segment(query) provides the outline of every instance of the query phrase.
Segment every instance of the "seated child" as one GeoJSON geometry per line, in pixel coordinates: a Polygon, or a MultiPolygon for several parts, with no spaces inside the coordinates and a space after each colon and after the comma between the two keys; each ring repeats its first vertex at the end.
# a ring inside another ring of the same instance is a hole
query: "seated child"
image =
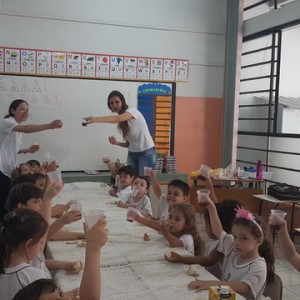
{"type": "Polygon", "coordinates": [[[171,247],[182,247],[192,254],[199,255],[201,252],[201,247],[203,243],[197,231],[196,226],[195,212],[194,208],[191,204],[185,203],[174,203],[170,209],[169,218],[168,222],[161,221],[160,226],[160,231],[169,243],[171,247]]]}
{"type": "MultiPolygon", "coordinates": [[[[150,176],[152,181],[154,194],[156,195],[159,200],[159,208],[161,212],[160,220],[165,221],[169,220],[169,210],[171,206],[175,203],[188,203],[190,189],[188,184],[182,180],[176,179],[169,182],[168,186],[167,195],[162,194],[159,183],[156,176],[154,172],[152,171],[150,176]]],[[[157,220],[143,218],[143,216],[135,211],[128,211],[127,213],[129,217],[138,222],[155,230],[159,231],[160,227],[160,222],[157,220]]]]}
{"type": "Polygon", "coordinates": [[[12,181],[16,180],[19,176],[29,174],[31,174],[31,167],[26,163],[22,163],[19,165],[20,166],[16,168],[12,171],[11,178],[12,181]]]}
{"type": "Polygon", "coordinates": [[[131,191],[132,186],[132,183],[134,179],[135,173],[136,173],[134,168],[130,166],[122,166],[117,172],[118,177],[119,175],[120,182],[120,186],[116,192],[113,188],[109,191],[110,195],[124,200],[125,201],[130,197],[132,190],[131,191]]]}
{"type": "Polygon", "coordinates": [[[132,188],[137,191],[136,192],[136,196],[131,193],[126,197],[128,198],[123,197],[117,202],[117,206],[124,208],[133,207],[135,207],[140,214],[144,217],[148,217],[147,218],[152,216],[152,209],[150,201],[150,199],[147,195],[149,190],[150,184],[150,183],[147,177],[139,176],[137,176],[133,181],[132,188]]]}
{"type": "MultiPolygon", "coordinates": [[[[220,279],[222,272],[222,264],[224,255],[216,249],[218,248],[219,241],[214,234],[212,229],[208,210],[204,210],[204,219],[206,231],[207,234],[210,239],[206,246],[205,252],[203,256],[182,256],[174,252],[170,252],[170,256],[165,256],[165,259],[171,262],[179,262],[187,264],[199,264],[203,266],[211,273],[216,277],[220,279]]],[[[242,205],[240,201],[236,200],[227,199],[220,203],[216,203],[217,212],[224,230],[228,233],[231,233],[231,229],[232,223],[235,218],[235,209],[242,205]]]]}
{"type": "MultiPolygon", "coordinates": [[[[7,199],[6,206],[7,211],[11,211],[17,208],[23,208],[36,211],[43,215],[45,219],[49,224],[50,218],[47,212],[43,214],[43,206],[49,202],[50,202],[49,198],[57,193],[56,192],[51,184],[46,191],[42,202],[42,193],[41,189],[32,183],[23,183],[16,185],[10,190],[9,195],[7,199]]],[[[81,218],[81,214],[75,211],[71,211],[64,214],[61,218],[54,222],[49,226],[49,230],[46,237],[46,240],[53,239],[58,236],[57,240],[75,239],[84,238],[84,234],[75,232],[56,232],[60,229],[66,224],[77,221],[81,218]]],[[[31,264],[36,267],[45,271],[48,271],[44,262],[45,258],[41,250],[31,264]]],[[[64,262],[60,262],[57,264],[55,264],[56,269],[65,269],[69,271],[73,271],[76,262],[68,263],[64,262]]],[[[49,264],[53,265],[52,259],[49,264]]]]}
{"type": "MultiPolygon", "coordinates": [[[[90,229],[85,223],[84,228],[86,239],[86,244],[85,263],[81,281],[79,295],[80,299],[100,300],[101,291],[101,275],[100,261],[101,249],[107,240],[106,220],[102,218],[90,229]]],[[[67,299],[57,286],[53,280],[47,279],[38,279],[24,287],[14,296],[13,300],[38,299],[58,299],[62,298],[67,299]]]]}
{"type": "Polygon", "coordinates": [[[40,173],[41,167],[41,165],[39,161],[38,160],[34,160],[34,159],[32,160],[28,160],[27,163],[31,168],[31,172],[34,173],[40,173]]]}
{"type": "Polygon", "coordinates": [[[223,229],[214,203],[209,198],[208,208],[213,232],[219,240],[218,251],[224,253],[224,258],[221,281],[208,281],[196,279],[188,284],[188,288],[192,289],[203,290],[207,289],[211,286],[229,285],[235,292],[240,294],[248,300],[260,299],[267,282],[271,282],[274,277],[274,249],[263,219],[253,215],[252,213],[242,208],[236,209],[236,217],[232,225],[232,234],[227,234],[223,229]]]}
{"type": "Polygon", "coordinates": [[[108,156],[104,156],[102,160],[102,162],[106,164],[111,174],[110,182],[110,186],[115,186],[115,179],[119,169],[125,166],[125,164],[120,162],[120,161],[118,158],[114,164],[112,162],[108,156]]]}

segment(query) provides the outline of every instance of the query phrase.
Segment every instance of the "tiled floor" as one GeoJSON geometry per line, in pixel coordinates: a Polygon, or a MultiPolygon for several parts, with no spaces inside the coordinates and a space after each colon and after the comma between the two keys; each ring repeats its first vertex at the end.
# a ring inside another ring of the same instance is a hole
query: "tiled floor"
{"type": "MultiPolygon", "coordinates": [[[[282,300],[300,300],[300,273],[293,268],[282,256],[277,240],[275,238],[275,248],[276,254],[275,271],[280,277],[283,283],[283,295],[282,300]]],[[[205,229],[203,223],[203,219],[201,215],[197,213],[197,226],[202,238],[205,240],[205,234],[206,236],[205,229]]],[[[295,237],[295,244],[300,254],[300,237],[295,237]]]]}

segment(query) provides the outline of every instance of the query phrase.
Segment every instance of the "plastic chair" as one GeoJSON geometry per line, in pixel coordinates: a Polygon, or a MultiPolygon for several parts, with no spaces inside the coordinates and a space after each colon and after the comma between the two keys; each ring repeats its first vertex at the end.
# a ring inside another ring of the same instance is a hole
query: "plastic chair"
{"type": "Polygon", "coordinates": [[[269,297],[273,300],[282,300],[282,297],[283,287],[281,278],[276,274],[274,274],[274,281],[266,286],[264,290],[263,294],[266,298],[267,296],[269,297]]]}

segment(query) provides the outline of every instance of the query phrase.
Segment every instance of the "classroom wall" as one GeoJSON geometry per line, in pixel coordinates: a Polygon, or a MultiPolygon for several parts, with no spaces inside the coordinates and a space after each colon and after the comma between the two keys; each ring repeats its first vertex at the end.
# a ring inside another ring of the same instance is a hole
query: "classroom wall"
{"type": "MultiPolygon", "coordinates": [[[[189,72],[189,78],[187,83],[178,83],[176,89],[177,100],[176,109],[175,131],[176,139],[180,138],[184,117],[182,108],[188,107],[187,103],[192,103],[191,107],[211,108],[215,109],[216,103],[220,103],[223,95],[224,62],[226,34],[226,15],[227,1],[209,0],[166,0],[162,1],[156,0],[149,1],[141,0],[124,1],[124,0],[105,1],[89,0],[82,1],[78,0],[51,1],[41,0],[0,0],[0,28],[5,29],[0,31],[0,42],[3,46],[37,48],[68,51],[91,52],[111,54],[188,59],[190,63],[189,72]]],[[[184,170],[195,168],[200,160],[211,155],[212,149],[206,144],[201,144],[201,152],[203,156],[199,156],[199,152],[182,151],[176,142],[175,151],[178,155],[178,168],[184,170]],[[185,160],[181,161],[181,156],[189,157],[193,165],[185,160]]],[[[206,110],[199,114],[192,109],[190,111],[195,119],[199,119],[206,115],[206,110]]],[[[193,149],[199,148],[199,142],[192,138],[189,142],[193,149]]],[[[219,126],[216,131],[220,135],[215,138],[220,141],[222,123],[216,122],[215,127],[219,126]]],[[[206,131],[210,127],[211,121],[204,119],[206,131]]],[[[216,153],[221,152],[221,142],[216,145],[216,153]]],[[[201,135],[211,138],[207,132],[202,130],[201,135]]],[[[193,131],[194,127],[188,129],[193,131]]]]}

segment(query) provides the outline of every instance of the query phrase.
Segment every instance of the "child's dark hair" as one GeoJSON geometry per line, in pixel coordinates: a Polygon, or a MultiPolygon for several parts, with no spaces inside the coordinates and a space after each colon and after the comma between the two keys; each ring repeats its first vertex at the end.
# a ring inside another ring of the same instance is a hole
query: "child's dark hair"
{"type": "Polygon", "coordinates": [[[44,278],[43,279],[39,279],[22,288],[14,297],[12,300],[39,300],[40,296],[45,292],[53,293],[57,288],[58,288],[55,283],[52,279],[48,279],[44,278]]]}
{"type": "Polygon", "coordinates": [[[273,244],[265,221],[262,217],[253,214],[254,218],[255,218],[255,222],[245,218],[235,218],[233,225],[242,226],[248,228],[251,235],[258,239],[263,237],[263,241],[258,249],[259,255],[265,259],[267,267],[267,284],[273,282],[274,278],[275,269],[274,265],[275,261],[275,256],[273,244]]]}
{"type": "Polygon", "coordinates": [[[189,185],[185,182],[179,179],[175,179],[173,180],[168,183],[168,187],[173,186],[178,188],[182,191],[184,196],[189,196],[190,190],[190,189],[189,185]]]}
{"type": "Polygon", "coordinates": [[[40,167],[41,165],[39,161],[37,160],[29,160],[26,162],[29,166],[33,167],[37,167],[36,166],[40,167]]]}
{"type": "Polygon", "coordinates": [[[6,206],[7,211],[10,211],[18,207],[18,203],[25,204],[26,206],[27,201],[32,198],[38,199],[43,197],[43,191],[37,186],[33,183],[29,182],[24,182],[13,186],[10,191],[8,197],[6,201],[6,206]]]}
{"type": "Polygon", "coordinates": [[[31,174],[32,179],[33,178],[35,184],[37,180],[42,179],[46,179],[46,175],[45,175],[41,173],[35,173],[31,174]]]}
{"type": "MultiPolygon", "coordinates": [[[[235,208],[242,207],[244,206],[242,202],[238,200],[232,199],[226,199],[221,202],[215,204],[217,210],[218,216],[222,225],[223,229],[226,233],[231,233],[231,230],[232,224],[235,219],[236,215],[235,208]]],[[[204,212],[204,217],[206,222],[210,224],[210,217],[208,209],[207,208],[204,212]]]]}
{"type": "Polygon", "coordinates": [[[12,101],[10,105],[8,110],[8,114],[4,116],[6,117],[3,118],[13,117],[14,115],[12,111],[17,109],[22,103],[24,103],[28,104],[25,100],[21,99],[17,99],[13,101],[12,101]]]}
{"type": "Polygon", "coordinates": [[[130,177],[134,177],[136,175],[136,171],[135,168],[129,165],[125,165],[127,166],[124,166],[118,169],[117,174],[117,175],[126,174],[124,175],[129,175],[130,177]]]}
{"type": "Polygon", "coordinates": [[[10,188],[11,186],[11,188],[18,184],[20,184],[26,182],[30,182],[35,184],[35,181],[32,175],[34,174],[24,174],[19,176],[13,180],[12,178],[11,183],[10,188]]]}
{"type": "Polygon", "coordinates": [[[147,188],[149,191],[150,187],[150,181],[149,176],[135,176],[134,180],[138,178],[142,179],[146,181],[147,188]]]}
{"type": "Polygon", "coordinates": [[[180,235],[185,234],[190,234],[193,236],[194,244],[194,254],[195,256],[203,254],[204,244],[197,230],[196,225],[196,216],[194,206],[188,203],[174,203],[172,207],[170,208],[170,212],[173,210],[179,211],[183,214],[186,221],[186,225],[184,229],[180,234],[180,235]]]}
{"type": "Polygon", "coordinates": [[[39,213],[32,210],[19,208],[7,213],[4,218],[0,224],[0,274],[4,274],[4,264],[9,258],[11,251],[16,249],[22,244],[26,242],[31,239],[32,241],[32,245],[36,244],[44,235],[48,228],[48,224],[45,220],[39,213]]]}

